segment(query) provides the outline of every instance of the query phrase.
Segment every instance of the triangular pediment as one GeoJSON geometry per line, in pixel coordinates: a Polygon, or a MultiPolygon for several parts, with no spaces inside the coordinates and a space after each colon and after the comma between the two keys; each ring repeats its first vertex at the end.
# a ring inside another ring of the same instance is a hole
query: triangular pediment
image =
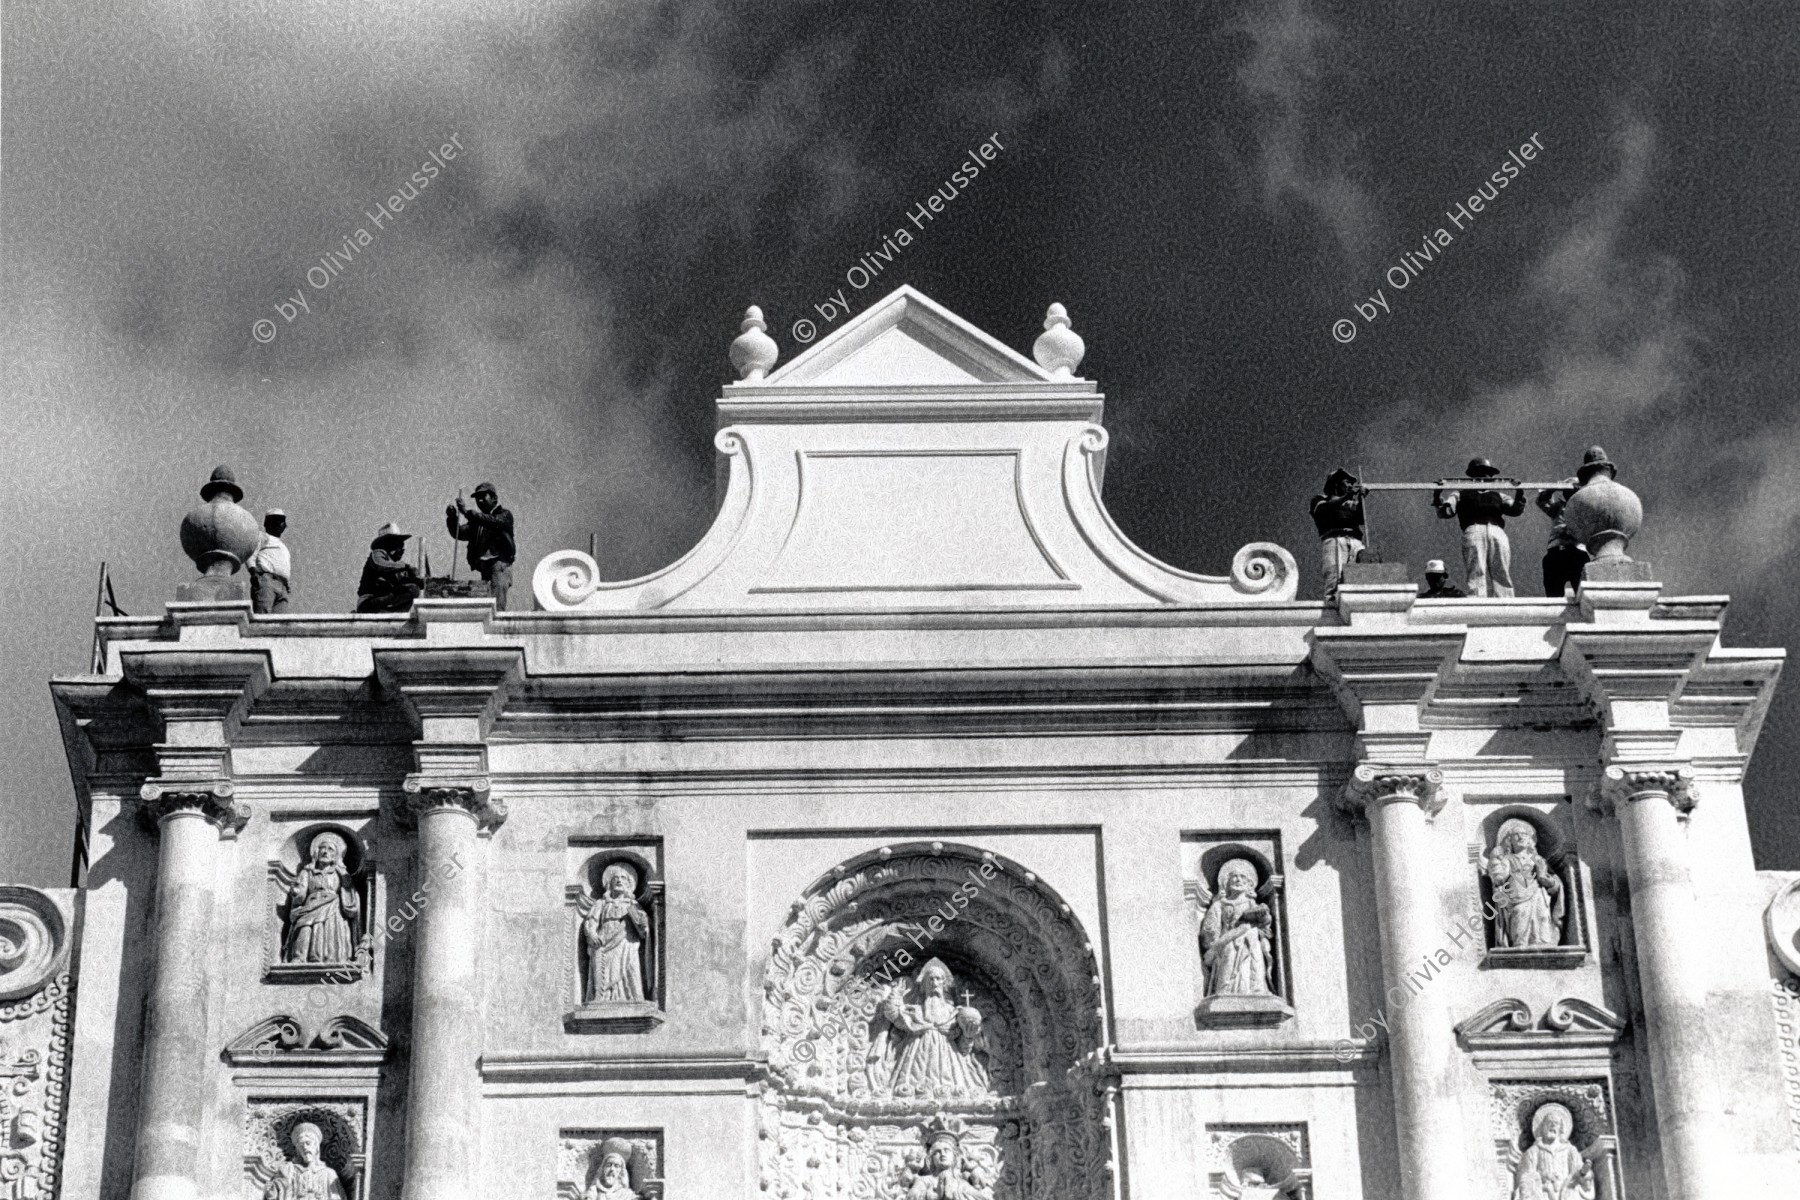
{"type": "Polygon", "coordinates": [[[1004,383],[1043,383],[1051,378],[1040,366],[907,285],[902,286],[767,377],[767,385],[786,387],[946,386],[1004,383]]]}

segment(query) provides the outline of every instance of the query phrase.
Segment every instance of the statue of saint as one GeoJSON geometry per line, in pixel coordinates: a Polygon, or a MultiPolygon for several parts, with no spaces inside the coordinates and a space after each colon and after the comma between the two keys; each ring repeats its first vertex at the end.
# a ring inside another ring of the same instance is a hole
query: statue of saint
{"type": "Polygon", "coordinates": [[[618,1138],[609,1138],[602,1144],[600,1162],[581,1200],[639,1200],[639,1195],[631,1186],[629,1169],[631,1150],[630,1143],[618,1138]]]}
{"type": "Polygon", "coordinates": [[[958,1005],[951,1000],[954,977],[946,965],[935,957],[922,966],[909,989],[905,980],[892,985],[880,1004],[868,1058],[870,1087],[900,1098],[963,1098],[990,1095],[989,1076],[983,1060],[987,1050],[980,1013],[968,1003],[968,992],[963,993],[964,1004],[958,1005]]]}
{"type": "Polygon", "coordinates": [[[1246,859],[1232,859],[1222,866],[1218,875],[1218,890],[1208,906],[1199,932],[1207,995],[1272,995],[1271,911],[1256,898],[1258,883],[1255,867],[1246,859]]]}
{"type": "Polygon", "coordinates": [[[361,902],[352,877],[343,862],[348,845],[338,832],[324,831],[313,838],[310,848],[310,861],[301,865],[289,893],[288,933],[282,950],[285,963],[348,963],[354,961],[357,947],[354,925],[361,912],[361,902]]]}
{"type": "Polygon", "coordinates": [[[323,1136],[318,1126],[310,1122],[301,1122],[295,1126],[291,1134],[291,1142],[298,1161],[284,1161],[267,1183],[263,1192],[264,1200],[346,1200],[346,1194],[338,1172],[320,1158],[323,1136]]]}
{"type": "Polygon", "coordinates": [[[1574,1126],[1572,1114],[1563,1104],[1551,1102],[1538,1107],[1531,1120],[1533,1144],[1515,1157],[1513,1200],[1595,1200],[1596,1187],[1592,1164],[1570,1141],[1574,1126]]]}
{"type": "Polygon", "coordinates": [[[1496,848],[1486,857],[1485,871],[1492,885],[1497,948],[1560,945],[1565,912],[1564,887],[1537,850],[1537,831],[1531,823],[1518,817],[1501,824],[1496,848]]]}
{"type": "Polygon", "coordinates": [[[635,870],[624,862],[611,863],[602,873],[602,894],[585,911],[582,929],[589,965],[586,1003],[645,1000],[643,948],[650,933],[649,916],[635,898],[639,878],[635,870]]]}
{"type": "Polygon", "coordinates": [[[905,1200],[993,1200],[992,1172],[964,1156],[961,1144],[962,1127],[960,1121],[934,1120],[927,1128],[927,1145],[923,1156],[914,1150],[905,1168],[910,1180],[904,1193],[905,1200]]]}

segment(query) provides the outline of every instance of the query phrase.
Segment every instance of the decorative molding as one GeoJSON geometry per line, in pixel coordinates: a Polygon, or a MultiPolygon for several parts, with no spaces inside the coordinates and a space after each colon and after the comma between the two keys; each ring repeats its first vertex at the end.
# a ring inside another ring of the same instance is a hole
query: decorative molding
{"type": "Polygon", "coordinates": [[[252,816],[249,805],[234,798],[234,783],[229,779],[221,778],[207,781],[168,779],[145,781],[140,790],[139,817],[146,828],[159,834],[163,820],[181,813],[197,813],[217,829],[222,840],[234,840],[252,816]]]}
{"type": "Polygon", "coordinates": [[[1492,1003],[1455,1026],[1457,1038],[1467,1049],[1535,1052],[1548,1047],[1611,1047],[1625,1035],[1628,1023],[1610,1011],[1578,998],[1564,998],[1549,1005],[1534,1026],[1529,1006],[1520,999],[1505,999],[1492,1003]]]}
{"type": "Polygon", "coordinates": [[[440,777],[416,773],[407,776],[403,783],[404,797],[396,812],[397,818],[404,828],[416,829],[421,818],[432,813],[451,811],[464,812],[475,820],[479,835],[490,836],[505,821],[509,811],[506,804],[491,795],[491,784],[488,776],[440,777]]]}
{"type": "Polygon", "coordinates": [[[1800,878],[1796,878],[1783,885],[1771,899],[1765,910],[1764,919],[1765,932],[1771,951],[1782,968],[1800,978],[1800,878]]]}
{"type": "Polygon", "coordinates": [[[389,1039],[377,1029],[353,1015],[343,1014],[331,1019],[309,1034],[298,1018],[283,1014],[266,1018],[229,1042],[221,1055],[232,1066],[355,1067],[378,1065],[386,1060],[389,1050],[389,1039]]]}
{"type": "MultiPolygon", "coordinates": [[[[58,1196],[66,1121],[66,1088],[71,1056],[70,1020],[74,986],[70,974],[63,973],[49,979],[38,978],[34,991],[13,1003],[0,1006],[0,1188],[14,1188],[1,1194],[23,1197],[58,1196]]],[[[0,916],[0,936],[12,923],[0,916]]]]}
{"type": "Polygon", "coordinates": [[[0,885],[0,1003],[28,1000],[53,984],[65,972],[70,954],[69,925],[55,899],[38,889],[17,885],[0,885]]]}
{"type": "Polygon", "coordinates": [[[1777,1031],[1777,1048],[1792,1142],[1796,1151],[1800,1151],[1800,980],[1791,977],[1772,979],[1772,995],[1777,1031]]]}
{"type": "Polygon", "coordinates": [[[1654,799],[1666,800],[1683,816],[1690,812],[1698,800],[1694,787],[1694,771],[1690,764],[1683,762],[1615,764],[1605,766],[1589,798],[1589,809],[1603,813],[1615,813],[1619,804],[1654,799]]]}

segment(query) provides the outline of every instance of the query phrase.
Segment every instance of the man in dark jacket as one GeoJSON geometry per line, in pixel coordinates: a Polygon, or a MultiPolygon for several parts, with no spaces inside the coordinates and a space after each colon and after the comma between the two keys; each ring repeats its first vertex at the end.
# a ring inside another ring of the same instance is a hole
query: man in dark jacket
{"type": "Polygon", "coordinates": [[[398,526],[390,522],[381,527],[374,539],[358,585],[358,602],[355,611],[359,613],[408,612],[422,591],[423,583],[416,569],[404,561],[405,542],[413,536],[402,532],[398,526]]]}
{"type": "MultiPolygon", "coordinates": [[[[1463,533],[1463,553],[1468,594],[1473,597],[1511,598],[1515,595],[1510,573],[1510,545],[1504,529],[1506,516],[1516,517],[1524,513],[1525,501],[1522,489],[1514,488],[1510,500],[1499,490],[1439,489],[1433,492],[1432,504],[1441,518],[1456,518],[1463,533]]],[[[1466,473],[1469,479],[1490,479],[1499,476],[1499,469],[1486,458],[1477,458],[1469,462],[1466,473]]]]}
{"type": "Polygon", "coordinates": [[[1363,512],[1363,497],[1366,493],[1355,476],[1340,467],[1327,477],[1323,494],[1312,497],[1310,511],[1321,540],[1322,580],[1326,600],[1333,597],[1342,578],[1345,565],[1355,560],[1365,543],[1365,526],[1363,512]]]}
{"type": "Polygon", "coordinates": [[[513,563],[516,556],[513,514],[499,504],[494,484],[482,482],[472,491],[476,506],[473,510],[461,496],[446,508],[446,524],[452,538],[468,542],[467,559],[469,564],[489,585],[498,610],[505,610],[513,563]]]}

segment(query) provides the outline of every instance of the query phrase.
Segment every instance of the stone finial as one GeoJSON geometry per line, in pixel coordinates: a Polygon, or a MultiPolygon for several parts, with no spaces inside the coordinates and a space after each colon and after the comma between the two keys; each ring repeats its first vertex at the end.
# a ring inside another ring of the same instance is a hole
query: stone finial
{"type": "Polygon", "coordinates": [[[1597,563],[1630,561],[1625,549],[1641,527],[1643,516],[1642,503],[1634,492],[1616,481],[1616,467],[1607,458],[1603,448],[1595,445],[1586,452],[1580,475],[1581,485],[1570,497],[1563,510],[1562,519],[1570,531],[1585,544],[1592,559],[1597,563]]]}
{"type": "Polygon", "coordinates": [[[1085,345],[1081,337],[1072,330],[1066,308],[1060,303],[1053,303],[1047,311],[1043,326],[1045,332],[1039,335],[1033,346],[1033,356],[1038,364],[1056,378],[1069,378],[1085,356],[1085,345]]]}
{"type": "Polygon", "coordinates": [[[762,380],[776,361],[779,353],[777,344],[766,332],[767,327],[760,307],[753,305],[747,309],[740,327],[740,335],[731,343],[729,356],[742,381],[753,382],[762,380]]]}
{"type": "Polygon", "coordinates": [[[181,547],[203,573],[201,579],[178,590],[178,598],[185,600],[230,600],[248,598],[244,581],[231,579],[258,549],[262,539],[262,524],[248,511],[237,504],[244,494],[229,467],[219,466],[200,491],[205,503],[187,514],[180,527],[181,547]]]}

